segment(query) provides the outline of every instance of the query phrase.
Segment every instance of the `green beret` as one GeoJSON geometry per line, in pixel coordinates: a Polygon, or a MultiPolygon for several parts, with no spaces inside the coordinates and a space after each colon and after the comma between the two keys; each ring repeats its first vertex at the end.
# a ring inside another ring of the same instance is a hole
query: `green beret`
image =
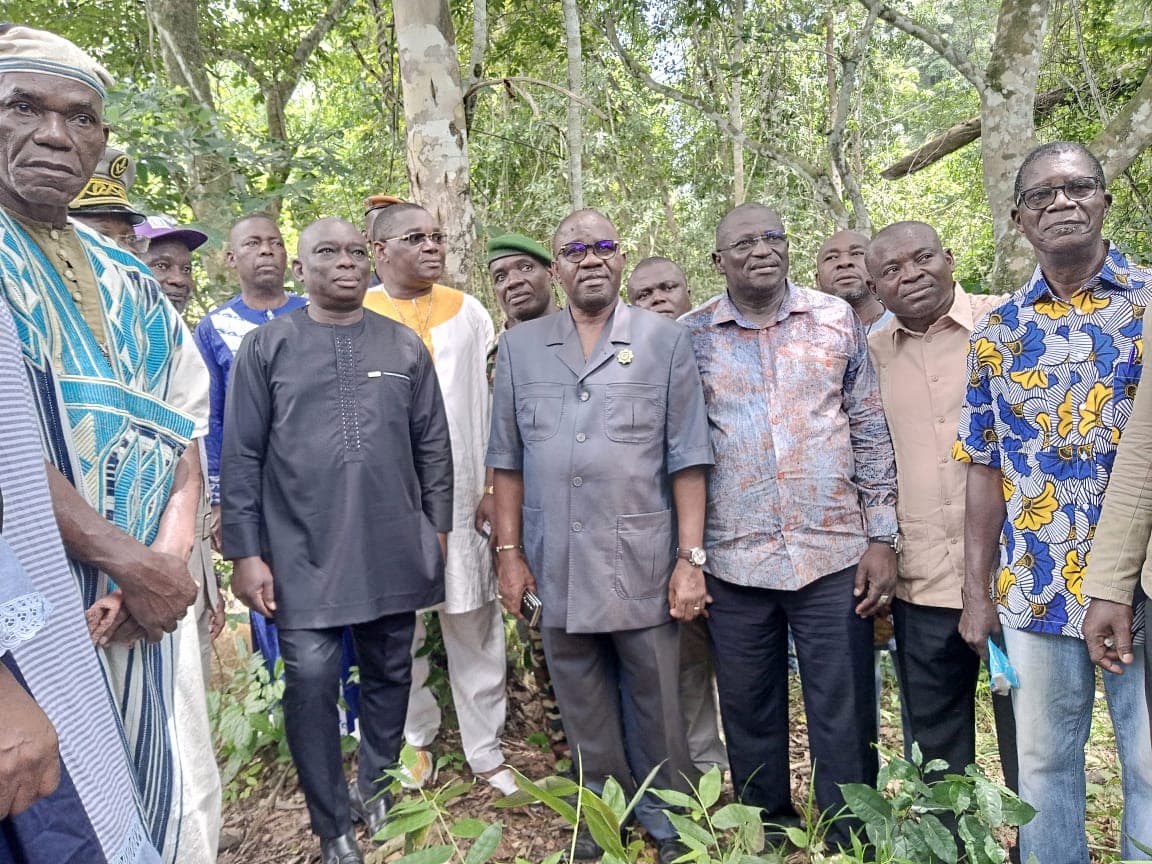
{"type": "Polygon", "coordinates": [[[525,254],[535,258],[545,265],[551,265],[553,258],[549,251],[541,244],[523,235],[515,233],[509,233],[489,240],[487,244],[487,261],[489,265],[495,260],[514,255],[525,254]]]}

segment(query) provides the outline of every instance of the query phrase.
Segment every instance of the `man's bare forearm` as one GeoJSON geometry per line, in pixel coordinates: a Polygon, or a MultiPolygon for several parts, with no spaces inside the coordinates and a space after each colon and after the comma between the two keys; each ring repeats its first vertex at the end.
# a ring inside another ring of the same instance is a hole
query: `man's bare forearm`
{"type": "Polygon", "coordinates": [[[1003,477],[1001,469],[971,463],[967,468],[965,514],[965,577],[963,591],[964,597],[987,599],[992,575],[998,564],[1000,539],[1006,512],[1003,494],[1003,477]]]}
{"type": "Polygon", "coordinates": [[[46,462],[46,472],[55,515],[65,549],[69,557],[92,565],[106,572],[116,571],[132,546],[139,545],[136,540],[98,513],[51,463],[46,462]]]}
{"type": "Polygon", "coordinates": [[[522,544],[522,511],[524,496],[523,473],[516,471],[495,469],[493,476],[494,493],[496,509],[495,517],[496,523],[494,527],[497,547],[522,544]]]}
{"type": "Polygon", "coordinates": [[[172,487],[152,546],[186,560],[190,555],[196,538],[198,509],[203,490],[199,453],[199,440],[194,440],[186,448],[176,467],[172,487]]]}
{"type": "Polygon", "coordinates": [[[685,468],[671,476],[671,481],[678,528],[678,544],[680,548],[690,548],[702,546],[703,541],[707,487],[707,469],[701,466],[685,468]]]}

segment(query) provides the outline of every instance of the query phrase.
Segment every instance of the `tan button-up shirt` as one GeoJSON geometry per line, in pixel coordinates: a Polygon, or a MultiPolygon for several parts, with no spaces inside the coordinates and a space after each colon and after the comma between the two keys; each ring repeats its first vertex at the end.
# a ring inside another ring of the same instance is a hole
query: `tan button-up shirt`
{"type": "Polygon", "coordinates": [[[868,336],[869,348],[878,376],[882,400],[896,454],[898,490],[897,515],[905,546],[898,563],[897,597],[913,604],[960,609],[964,568],[964,510],[966,467],[950,458],[967,386],[966,360],[971,332],[980,319],[1006,299],[1005,295],[968,295],[957,283],[952,307],[924,333],[912,332],[895,318],[868,336]]]}

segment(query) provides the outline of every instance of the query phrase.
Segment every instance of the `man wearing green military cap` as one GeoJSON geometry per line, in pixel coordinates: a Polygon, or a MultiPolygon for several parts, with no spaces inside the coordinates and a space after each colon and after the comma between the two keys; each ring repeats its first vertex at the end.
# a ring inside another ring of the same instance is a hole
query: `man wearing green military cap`
{"type": "Polygon", "coordinates": [[[506,327],[559,311],[551,289],[551,273],[552,257],[544,246],[522,234],[508,233],[492,239],[487,243],[487,262],[497,299],[506,317],[506,327]]]}

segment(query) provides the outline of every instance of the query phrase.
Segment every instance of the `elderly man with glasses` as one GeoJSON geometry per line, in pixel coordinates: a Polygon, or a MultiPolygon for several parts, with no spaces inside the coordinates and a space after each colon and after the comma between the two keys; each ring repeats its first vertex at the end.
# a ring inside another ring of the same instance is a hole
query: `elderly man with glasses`
{"type": "MultiPolygon", "coordinates": [[[[709,626],[734,789],[746,804],[761,807],[765,824],[789,826],[800,823],[790,795],[787,636],[790,625],[795,641],[807,713],[816,802],[820,809],[834,814],[844,805],[839,783],[874,783],[877,772],[872,615],[887,608],[893,593],[900,542],[895,511],[896,482],[894,454],[863,327],[850,306],[841,299],[795,286],[788,278],[788,238],[776,212],[760,204],[744,204],[730,211],[717,226],[714,262],[728,290],[680,319],[690,334],[703,381],[716,464],[709,479],[705,536],[707,589],[711,600],[709,626]]],[[[828,830],[828,842],[849,847],[853,820],[841,819],[828,830]]]]}
{"type": "MultiPolygon", "coordinates": [[[[449,676],[465,754],[472,771],[504,795],[517,791],[514,776],[505,766],[500,739],[506,716],[506,669],[504,629],[487,539],[474,529],[475,512],[485,493],[485,459],[490,411],[485,358],[495,339],[491,317],[475,297],[435,282],[443,273],[447,238],[432,215],[419,205],[401,202],[377,209],[369,224],[378,284],[365,296],[365,307],[401,323],[417,333],[433,357],[448,416],[453,456],[454,486],[452,529],[448,541],[445,601],[437,610],[447,656],[449,676]]],[[[406,785],[420,787],[433,775],[434,763],[428,748],[438,733],[442,714],[428,685],[428,658],[417,655],[426,635],[419,618],[413,645],[413,681],[405,732],[406,741],[418,750],[417,764],[408,770],[406,785]]]]}
{"type": "MultiPolygon", "coordinates": [[[[581,210],[564,219],[554,236],[555,273],[569,299],[566,310],[518,325],[503,336],[495,376],[492,432],[486,463],[495,470],[496,549],[502,599],[507,610],[519,616],[526,591],[539,596],[545,653],[572,750],[585,785],[596,789],[613,776],[629,796],[653,768],[655,788],[684,790],[697,773],[689,756],[679,695],[679,621],[689,621],[701,615],[705,604],[703,530],[706,471],[712,460],[703,394],[687,333],[669,319],[624,305],[619,294],[625,259],[613,223],[595,211],[581,210]]],[[[665,814],[646,795],[636,816],[659,844],[659,862],[667,864],[685,852],[665,814]]],[[[578,860],[595,859],[601,851],[588,835],[580,834],[574,852],[578,860]]]]}
{"type": "MultiPolygon", "coordinates": [[[[1091,653],[1102,648],[1104,635],[1085,641],[1092,632],[1085,615],[1097,611],[1092,595],[1099,581],[1083,578],[1090,560],[1098,578],[1115,558],[1114,533],[1096,534],[1120,436],[1125,434],[1142,371],[1145,308],[1152,302],[1152,273],[1133,264],[1101,234],[1111,200],[1099,160],[1080,143],[1056,142],[1037,148],[1025,158],[1015,180],[1014,222],[1034,250],[1037,266],[1027,283],[987,316],[971,335],[966,394],[954,456],[967,464],[962,635],[974,649],[982,651],[990,633],[1002,630],[1008,655],[1020,678],[1012,698],[1018,729],[1019,795],[1039,811],[1020,831],[1021,860],[1033,855],[1045,864],[1088,864],[1089,854],[1085,833],[1085,753],[1097,688],[1091,653]],[[1093,547],[1106,537],[1112,540],[1099,564],[1093,547]]],[[[1102,678],[1119,754],[1125,805],[1121,834],[1121,859],[1148,860],[1137,845],[1152,846],[1152,759],[1142,657],[1120,674],[1105,670],[1102,678]]],[[[1140,597],[1128,633],[1114,632],[1114,644],[1132,646],[1131,633],[1141,631],[1144,605],[1140,597]]]]}

